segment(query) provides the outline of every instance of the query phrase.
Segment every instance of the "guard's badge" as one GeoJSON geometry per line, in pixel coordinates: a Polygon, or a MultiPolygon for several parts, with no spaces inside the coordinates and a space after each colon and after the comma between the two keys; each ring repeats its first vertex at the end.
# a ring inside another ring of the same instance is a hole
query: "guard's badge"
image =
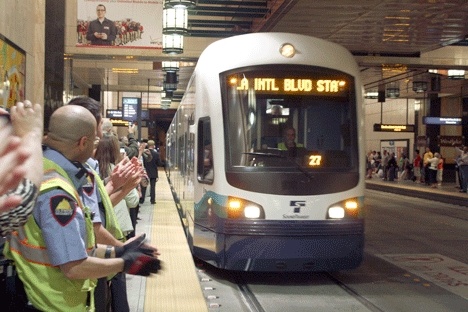
{"type": "Polygon", "coordinates": [[[57,221],[60,225],[65,226],[74,218],[77,207],[76,203],[71,197],[63,195],[59,195],[51,198],[50,201],[50,206],[52,214],[57,221]]]}
{"type": "Polygon", "coordinates": [[[94,188],[94,175],[92,174],[88,174],[87,177],[87,181],[85,185],[83,187],[84,192],[89,196],[90,196],[93,194],[94,188]]]}

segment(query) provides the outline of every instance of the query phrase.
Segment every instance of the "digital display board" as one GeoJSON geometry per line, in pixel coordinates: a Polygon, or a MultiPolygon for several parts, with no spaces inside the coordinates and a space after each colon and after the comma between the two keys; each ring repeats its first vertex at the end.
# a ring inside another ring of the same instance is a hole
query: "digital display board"
{"type": "Polygon", "coordinates": [[[319,95],[326,96],[343,96],[348,94],[349,84],[345,79],[334,79],[327,77],[296,77],[292,76],[283,78],[275,77],[263,77],[259,76],[249,77],[241,73],[242,74],[230,75],[227,77],[228,81],[227,80],[228,85],[235,87],[236,90],[241,91],[253,90],[258,93],[281,94],[319,95]]]}
{"type": "Polygon", "coordinates": [[[122,99],[122,119],[125,120],[129,121],[133,121],[137,120],[137,114],[139,107],[141,98],[125,97],[123,98],[122,99]]]}
{"type": "Polygon", "coordinates": [[[121,119],[122,117],[122,110],[116,109],[107,109],[106,112],[106,118],[117,119],[121,119]]]}
{"type": "Polygon", "coordinates": [[[462,118],[460,117],[431,117],[425,116],[423,119],[423,124],[430,125],[461,125],[462,123],[462,118]]]}
{"type": "Polygon", "coordinates": [[[379,132],[414,132],[414,125],[402,124],[374,124],[374,131],[379,132]]]}

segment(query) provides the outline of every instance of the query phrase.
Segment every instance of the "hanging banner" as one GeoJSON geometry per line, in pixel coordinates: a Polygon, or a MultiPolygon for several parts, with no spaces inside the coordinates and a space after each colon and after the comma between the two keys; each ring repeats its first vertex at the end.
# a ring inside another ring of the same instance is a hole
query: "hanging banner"
{"type": "Polygon", "coordinates": [[[162,49],[162,20],[163,0],[155,0],[157,1],[146,0],[77,0],[77,41],[76,45],[79,47],[146,48],[153,48],[162,49]]]}

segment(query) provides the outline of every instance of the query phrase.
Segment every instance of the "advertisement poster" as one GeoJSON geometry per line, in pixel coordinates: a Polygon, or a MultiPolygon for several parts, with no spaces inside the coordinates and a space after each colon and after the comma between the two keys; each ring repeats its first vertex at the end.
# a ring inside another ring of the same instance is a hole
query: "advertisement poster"
{"type": "Polygon", "coordinates": [[[2,36],[0,34],[0,107],[7,108],[13,107],[15,103],[19,101],[23,101],[25,96],[25,78],[26,56],[24,51],[2,36]]]}
{"type": "Polygon", "coordinates": [[[121,47],[128,48],[162,48],[162,22],[163,0],[78,0],[77,3],[77,41],[76,45],[79,47],[110,47],[117,48],[121,47]]]}

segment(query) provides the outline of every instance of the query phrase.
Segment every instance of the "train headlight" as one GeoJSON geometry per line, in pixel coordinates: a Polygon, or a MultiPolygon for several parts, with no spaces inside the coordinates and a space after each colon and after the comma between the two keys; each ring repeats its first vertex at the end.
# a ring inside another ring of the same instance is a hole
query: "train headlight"
{"type": "Polygon", "coordinates": [[[345,214],[345,212],[344,208],[340,207],[330,207],[328,211],[328,214],[329,218],[334,219],[340,219],[344,218],[345,214]]]}
{"type": "Polygon", "coordinates": [[[261,213],[261,211],[260,207],[253,205],[248,205],[250,206],[246,206],[244,210],[244,216],[247,218],[259,218],[261,213]]]}
{"type": "Polygon", "coordinates": [[[281,44],[280,51],[281,55],[287,58],[291,58],[295,55],[296,51],[295,47],[291,44],[290,43],[286,43],[282,45],[281,44]]]}
{"type": "Polygon", "coordinates": [[[239,218],[254,219],[264,218],[264,213],[263,208],[259,205],[253,202],[246,200],[238,198],[233,197],[229,197],[227,204],[227,214],[228,218],[232,218],[239,219],[239,218]]]}
{"type": "Polygon", "coordinates": [[[360,216],[362,208],[362,203],[356,198],[351,198],[334,204],[329,207],[328,212],[327,218],[332,219],[354,218],[358,218],[360,216]]]}

